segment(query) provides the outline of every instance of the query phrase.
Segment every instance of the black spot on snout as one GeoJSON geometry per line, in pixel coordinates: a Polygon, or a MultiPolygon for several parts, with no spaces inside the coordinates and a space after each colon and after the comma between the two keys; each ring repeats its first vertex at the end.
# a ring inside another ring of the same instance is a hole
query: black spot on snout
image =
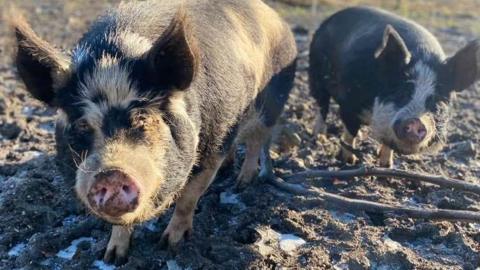
{"type": "Polygon", "coordinates": [[[102,130],[104,134],[107,138],[111,138],[115,136],[119,131],[124,130],[131,128],[130,114],[128,110],[126,109],[116,107],[112,107],[105,115],[103,121],[102,130]]]}

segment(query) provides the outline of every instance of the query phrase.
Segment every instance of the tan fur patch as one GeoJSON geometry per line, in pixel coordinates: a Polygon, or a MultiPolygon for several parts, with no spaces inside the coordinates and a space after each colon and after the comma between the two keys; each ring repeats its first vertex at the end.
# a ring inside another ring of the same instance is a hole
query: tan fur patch
{"type": "Polygon", "coordinates": [[[106,250],[104,260],[108,260],[107,256],[113,256],[115,253],[115,257],[124,257],[127,255],[130,244],[131,236],[133,232],[133,228],[116,225],[112,226],[112,230],[111,234],[106,250]]]}
{"type": "Polygon", "coordinates": [[[183,116],[180,118],[187,122],[191,126],[193,131],[192,138],[195,138],[194,144],[194,148],[197,148],[199,142],[198,140],[199,136],[198,135],[200,132],[200,127],[195,126],[187,112],[186,104],[184,98],[185,93],[183,92],[174,92],[170,97],[170,103],[168,109],[171,112],[177,115],[183,116]]]}
{"type": "Polygon", "coordinates": [[[277,14],[260,1],[251,1],[252,5],[251,10],[256,13],[254,17],[257,21],[255,35],[261,40],[257,41],[252,39],[252,33],[248,31],[251,27],[247,26],[241,13],[227,7],[225,11],[229,20],[233,23],[234,28],[232,31],[235,35],[231,35],[232,51],[236,58],[247,64],[246,68],[255,76],[255,96],[265,83],[263,77],[270,62],[272,57],[271,52],[274,45],[279,44],[279,40],[284,32],[284,28],[277,14]]]}
{"type": "Polygon", "coordinates": [[[84,82],[80,84],[80,93],[83,98],[78,104],[83,106],[84,116],[92,126],[99,130],[102,124],[104,116],[110,108],[116,106],[122,108],[126,108],[133,101],[139,98],[137,91],[132,84],[129,77],[129,72],[126,68],[119,65],[118,59],[108,55],[105,55],[98,61],[93,73],[85,76],[84,82]],[[102,95],[107,98],[99,103],[95,103],[91,100],[97,95],[102,95]]]}

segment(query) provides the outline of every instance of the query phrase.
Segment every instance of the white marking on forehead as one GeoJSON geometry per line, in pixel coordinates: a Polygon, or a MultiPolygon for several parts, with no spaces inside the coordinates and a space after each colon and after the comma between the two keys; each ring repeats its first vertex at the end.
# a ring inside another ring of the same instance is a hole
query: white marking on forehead
{"type": "Polygon", "coordinates": [[[414,92],[411,98],[410,102],[400,109],[392,120],[392,124],[399,119],[405,119],[414,117],[418,117],[426,112],[426,102],[427,98],[434,94],[436,81],[436,75],[432,69],[421,61],[417,62],[413,69],[415,78],[413,82],[414,82],[414,92]]]}
{"type": "Polygon", "coordinates": [[[106,114],[111,107],[117,107],[126,108],[134,100],[138,99],[138,93],[129,77],[129,72],[126,67],[120,65],[118,59],[107,55],[105,55],[99,60],[98,60],[94,69],[91,74],[86,74],[84,81],[79,85],[80,94],[83,98],[80,103],[83,107],[83,110],[87,119],[100,125],[104,115],[106,114]],[[99,94],[106,99],[96,103],[91,100],[99,94]]]}
{"type": "Polygon", "coordinates": [[[415,84],[415,92],[412,100],[425,100],[426,98],[434,93],[436,80],[436,75],[429,66],[420,61],[413,67],[416,75],[415,84]]]}

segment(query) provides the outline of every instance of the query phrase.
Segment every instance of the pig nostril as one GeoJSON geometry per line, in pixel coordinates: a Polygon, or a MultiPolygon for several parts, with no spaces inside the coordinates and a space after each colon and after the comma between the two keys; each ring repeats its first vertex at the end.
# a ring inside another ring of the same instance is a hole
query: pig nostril
{"type": "Polygon", "coordinates": [[[107,189],[106,188],[102,188],[100,192],[101,197],[103,198],[107,192],[107,189]]]}
{"type": "Polygon", "coordinates": [[[123,191],[128,194],[129,192],[130,194],[130,187],[127,185],[123,185],[122,188],[123,191]]]}

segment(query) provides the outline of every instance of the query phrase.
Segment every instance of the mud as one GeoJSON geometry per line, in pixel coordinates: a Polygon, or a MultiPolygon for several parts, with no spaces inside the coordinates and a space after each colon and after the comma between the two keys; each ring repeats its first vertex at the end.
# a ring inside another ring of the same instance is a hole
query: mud
{"type": "MultiPolygon", "coordinates": [[[[162,216],[136,229],[128,262],[122,269],[442,269],[476,269],[480,264],[480,224],[457,222],[437,222],[361,212],[345,212],[325,209],[314,199],[284,193],[264,183],[258,183],[237,194],[232,187],[239,166],[232,166],[224,169],[200,202],[194,220],[194,234],[190,241],[183,242],[175,255],[161,248],[159,244],[160,236],[171,215],[172,208],[162,216]]],[[[72,179],[63,179],[54,164],[54,119],[56,112],[31,99],[16,78],[16,71],[10,60],[11,47],[3,24],[0,31],[0,211],[0,269],[113,269],[98,260],[102,255],[108,239],[110,226],[90,215],[77,203],[72,188],[72,179]]],[[[294,91],[279,126],[277,141],[272,152],[275,161],[276,173],[280,176],[310,168],[331,169],[344,167],[335,157],[339,147],[340,124],[334,112],[328,117],[328,138],[313,138],[311,134],[317,108],[308,94],[307,77],[306,73],[310,24],[317,24],[330,13],[320,7],[313,23],[294,13],[289,19],[295,32],[300,51],[299,67],[294,91]]],[[[437,156],[399,157],[395,159],[395,167],[445,175],[477,183],[480,173],[478,146],[480,139],[480,90],[478,86],[458,95],[453,112],[448,145],[437,156]]],[[[354,179],[312,180],[301,184],[314,186],[345,196],[394,204],[451,209],[480,210],[479,195],[463,193],[428,185],[373,178],[354,179]]],[[[68,3],[59,0],[27,1],[16,1],[27,13],[36,31],[48,40],[67,48],[78,38],[88,25],[105,7],[117,1],[72,1],[68,3]]],[[[440,39],[449,54],[474,37],[470,30],[460,28],[450,29],[446,20],[443,27],[429,27],[440,39]]],[[[363,164],[374,163],[377,144],[365,135],[358,146],[364,153],[363,164]]],[[[480,23],[477,16],[467,16],[460,21],[480,23]]]]}

